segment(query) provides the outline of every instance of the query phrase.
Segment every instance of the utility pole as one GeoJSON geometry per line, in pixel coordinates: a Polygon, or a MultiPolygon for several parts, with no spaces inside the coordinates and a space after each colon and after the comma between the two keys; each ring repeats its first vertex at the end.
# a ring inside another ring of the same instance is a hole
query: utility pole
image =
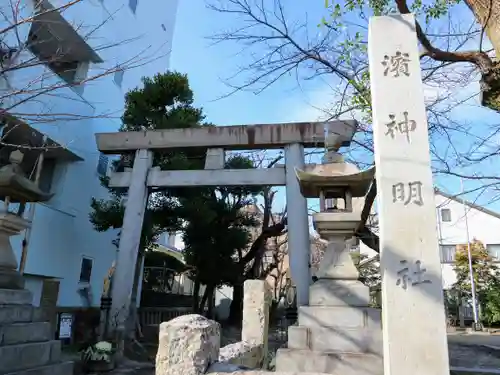
{"type": "Polygon", "coordinates": [[[462,199],[461,199],[464,212],[466,231],[466,235],[468,255],[468,259],[470,279],[471,284],[472,298],[473,307],[474,323],[474,330],[479,330],[480,328],[477,305],[475,285],[474,277],[473,272],[472,258],[470,241],[468,221],[468,213],[464,198],[463,197],[464,191],[463,178],[460,178],[461,184],[462,199]]]}

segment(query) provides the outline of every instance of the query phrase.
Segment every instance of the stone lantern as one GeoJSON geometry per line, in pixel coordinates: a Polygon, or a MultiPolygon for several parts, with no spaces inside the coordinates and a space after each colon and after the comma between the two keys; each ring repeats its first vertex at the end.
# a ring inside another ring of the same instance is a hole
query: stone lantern
{"type": "Polygon", "coordinates": [[[18,150],[11,152],[9,159],[10,164],[3,166],[0,170],[0,199],[4,201],[4,207],[0,211],[0,289],[23,289],[24,285],[23,278],[17,269],[18,265],[15,255],[10,242],[10,237],[18,234],[30,226],[31,222],[23,218],[24,208],[26,203],[42,202],[50,199],[53,195],[41,191],[35,183],[24,175],[20,165],[23,159],[23,153],[18,150]],[[15,211],[9,209],[12,203],[19,204],[18,209],[15,211]]]}
{"type": "Polygon", "coordinates": [[[56,316],[47,315],[44,309],[36,308],[32,305],[33,297],[32,293],[24,287],[24,280],[17,268],[17,261],[10,242],[10,237],[18,234],[31,225],[30,221],[23,218],[24,208],[27,203],[41,202],[49,200],[52,195],[41,191],[35,183],[25,176],[21,168],[23,153],[17,150],[10,153],[9,164],[0,168],[0,199],[4,201],[3,209],[0,208],[0,304],[1,308],[0,323],[4,339],[0,346],[0,374],[73,374],[73,362],[67,361],[61,362],[61,342],[53,339],[53,332],[49,322],[56,316]],[[18,204],[18,208],[14,210],[15,206],[10,204],[18,204]]]}
{"type": "Polygon", "coordinates": [[[374,168],[361,171],[354,165],[346,162],[338,151],[339,145],[334,136],[329,136],[330,144],[322,164],[306,166],[303,170],[296,170],[302,194],[307,198],[320,198],[320,212],[313,215],[314,227],[321,237],[329,242],[316,276],[317,280],[309,287],[309,305],[300,307],[298,313],[299,325],[288,327],[288,349],[278,349],[276,361],[276,371],[285,372],[308,372],[340,374],[378,375],[383,373],[382,356],[383,351],[380,318],[380,310],[370,308],[370,295],[369,288],[359,281],[359,273],[353,262],[346,242],[353,237],[360,222],[364,199],[374,178],[374,168]]]}
{"type": "Polygon", "coordinates": [[[320,212],[313,215],[314,227],[320,236],[329,242],[317,274],[318,280],[311,288],[310,298],[314,299],[319,298],[318,303],[326,296],[322,293],[337,287],[341,284],[345,286],[355,287],[359,274],[351,258],[345,241],[352,238],[360,222],[364,198],[373,180],[375,169],[371,168],[361,172],[355,165],[345,162],[341,154],[335,151],[328,151],[324,159],[324,164],[307,166],[304,170],[296,170],[302,193],[306,198],[320,198],[320,212]]]}

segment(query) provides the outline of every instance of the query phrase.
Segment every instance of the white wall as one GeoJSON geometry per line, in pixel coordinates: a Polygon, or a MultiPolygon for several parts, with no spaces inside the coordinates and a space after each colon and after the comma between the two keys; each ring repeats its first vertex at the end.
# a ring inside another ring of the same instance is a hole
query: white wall
{"type": "MultiPolygon", "coordinates": [[[[40,96],[37,101],[30,101],[16,108],[16,112],[33,113],[66,113],[82,116],[81,120],[31,124],[84,159],[79,162],[58,164],[53,189],[56,194],[48,203],[37,205],[33,226],[25,273],[54,277],[61,279],[58,305],[63,306],[77,306],[83,303],[77,292],[82,256],[94,258],[90,285],[92,290],[94,306],[99,304],[103,280],[116,255],[115,247],[110,243],[117,233],[97,233],[88,220],[90,197],[106,198],[107,192],[100,185],[96,169],[99,156],[95,143],[95,132],[116,131],[121,124],[120,119],[124,104],[124,93],[140,84],[141,76],[150,76],[168,69],[177,0],[138,0],[137,10],[135,14],[129,8],[129,0],[88,0],[71,7],[62,15],[74,25],[81,25],[77,30],[82,35],[96,28],[88,42],[94,49],[116,43],[115,47],[97,51],[104,62],[90,66],[89,76],[94,76],[118,64],[133,61],[138,67],[125,71],[121,88],[115,84],[113,74],[88,82],[80,94],[67,87],[58,90],[56,95],[40,96]]],[[[9,84],[20,87],[45,70],[42,65],[30,70],[24,69],[8,76],[9,84]]],[[[30,278],[27,287],[34,292],[34,301],[39,300],[42,279],[30,278]]],[[[20,259],[22,235],[12,240],[17,255],[20,259]]],[[[52,0],[54,5],[63,4],[67,0],[52,0]]],[[[28,16],[31,11],[27,5],[22,12],[28,16]]],[[[20,33],[26,37],[28,24],[20,33]]]]}
{"type": "MultiPolygon", "coordinates": [[[[436,196],[436,202],[438,218],[438,232],[440,236],[440,243],[443,245],[454,245],[467,243],[467,232],[464,208],[461,203],[438,194],[436,196]],[[443,209],[449,209],[451,216],[451,222],[443,222],[441,211],[443,209]]],[[[470,240],[476,239],[482,242],[485,246],[492,245],[500,245],[500,218],[494,216],[469,206],[466,206],[467,218],[470,240]]],[[[445,288],[449,288],[457,279],[453,270],[453,264],[447,263],[442,265],[443,283],[445,288]]]]}

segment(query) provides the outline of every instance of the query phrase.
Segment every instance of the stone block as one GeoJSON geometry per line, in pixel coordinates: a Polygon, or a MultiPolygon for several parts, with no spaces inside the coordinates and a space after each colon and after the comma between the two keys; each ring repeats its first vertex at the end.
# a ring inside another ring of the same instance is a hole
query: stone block
{"type": "Polygon", "coordinates": [[[244,284],[243,318],[242,333],[242,341],[250,342],[254,342],[267,345],[267,341],[269,320],[269,306],[271,297],[268,283],[264,280],[247,280],[244,284]]]}
{"type": "Polygon", "coordinates": [[[339,327],[350,328],[363,327],[377,329],[381,329],[381,310],[379,309],[364,307],[366,308],[356,307],[302,306],[298,310],[298,321],[300,326],[308,327],[312,328],[317,327],[339,327]]]}
{"type": "Polygon", "coordinates": [[[32,303],[33,298],[32,294],[29,290],[25,289],[18,290],[12,289],[0,289],[0,305],[12,305],[10,304],[19,305],[28,305],[32,303]]]}
{"type": "Polygon", "coordinates": [[[49,322],[39,322],[37,323],[16,323],[0,327],[0,345],[9,345],[32,342],[39,342],[52,340],[49,322]]]}
{"type": "Polygon", "coordinates": [[[0,305],[0,325],[12,324],[13,323],[29,322],[32,320],[33,312],[33,307],[30,305],[0,305]]]}
{"type": "Polygon", "coordinates": [[[220,340],[220,325],[216,322],[208,319],[200,315],[191,314],[189,315],[181,316],[169,321],[160,324],[158,352],[156,358],[156,375],[199,375],[204,374],[210,364],[216,362],[219,356],[220,340]]]}
{"type": "Polygon", "coordinates": [[[63,363],[58,363],[26,370],[17,371],[15,372],[11,372],[4,375],[72,375],[74,366],[73,362],[61,362],[63,363]]]}
{"type": "Polygon", "coordinates": [[[355,328],[333,327],[316,327],[307,329],[309,332],[309,339],[310,349],[314,351],[325,352],[338,352],[361,353],[369,353],[383,357],[383,352],[382,329],[355,328]]]}
{"type": "Polygon", "coordinates": [[[348,353],[335,353],[319,352],[307,350],[287,349],[279,349],[277,353],[276,362],[276,372],[308,372],[327,373],[333,375],[383,375],[383,361],[382,357],[370,354],[348,353]]]}
{"type": "Polygon", "coordinates": [[[303,350],[310,349],[309,336],[309,330],[307,327],[297,326],[288,326],[288,348],[293,349],[301,349],[303,350]]]}
{"type": "Polygon", "coordinates": [[[321,279],[310,286],[309,293],[309,306],[360,306],[365,307],[369,305],[370,297],[369,288],[357,280],[347,280],[321,279]]]}
{"type": "Polygon", "coordinates": [[[51,351],[53,344],[52,340],[47,342],[37,343],[32,343],[13,345],[0,347],[0,374],[38,367],[46,365],[50,363],[51,355],[51,351]]]}
{"type": "Polygon", "coordinates": [[[269,310],[271,299],[271,294],[269,284],[264,280],[247,280],[244,284],[243,317],[242,328],[242,341],[257,344],[262,347],[262,363],[267,363],[268,344],[269,310]]]}
{"type": "Polygon", "coordinates": [[[241,341],[239,342],[227,345],[220,349],[218,362],[241,366],[250,369],[260,368],[263,367],[264,356],[263,349],[263,345],[250,342],[241,341]]]}

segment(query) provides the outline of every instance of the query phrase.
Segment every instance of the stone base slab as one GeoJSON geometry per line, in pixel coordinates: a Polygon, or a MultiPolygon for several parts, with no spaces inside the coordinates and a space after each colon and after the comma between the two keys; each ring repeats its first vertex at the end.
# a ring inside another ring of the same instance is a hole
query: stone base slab
{"type": "MultiPolygon", "coordinates": [[[[263,371],[261,370],[238,370],[237,375],[326,375],[328,374],[318,373],[308,373],[300,372],[302,373],[286,372],[263,371]]],[[[207,372],[207,374],[216,375],[227,375],[229,371],[216,371],[212,372],[207,372]]],[[[232,370],[233,374],[234,375],[234,373],[232,370]]],[[[10,375],[12,374],[7,374],[10,375]]]]}
{"type": "Polygon", "coordinates": [[[370,299],[370,295],[369,288],[359,281],[355,280],[320,279],[310,286],[309,291],[309,306],[350,306],[354,307],[358,306],[365,307],[369,305],[370,299]]]}
{"type": "Polygon", "coordinates": [[[50,365],[27,370],[24,370],[13,372],[8,373],[4,375],[73,375],[73,366],[74,366],[73,362],[62,362],[50,365]]]}
{"type": "Polygon", "coordinates": [[[290,326],[288,329],[288,349],[312,350],[319,352],[334,352],[365,353],[383,356],[383,350],[382,333],[380,329],[376,330],[361,328],[323,327],[310,328],[299,326],[290,326]]]}
{"type": "Polygon", "coordinates": [[[349,353],[331,353],[292,349],[279,349],[277,353],[276,362],[276,372],[307,372],[328,373],[332,375],[383,375],[383,360],[381,356],[369,354],[349,353]]]}
{"type": "Polygon", "coordinates": [[[320,327],[364,328],[375,329],[381,329],[381,310],[367,307],[342,307],[320,306],[301,306],[298,310],[298,325],[311,328],[320,327]]]}

